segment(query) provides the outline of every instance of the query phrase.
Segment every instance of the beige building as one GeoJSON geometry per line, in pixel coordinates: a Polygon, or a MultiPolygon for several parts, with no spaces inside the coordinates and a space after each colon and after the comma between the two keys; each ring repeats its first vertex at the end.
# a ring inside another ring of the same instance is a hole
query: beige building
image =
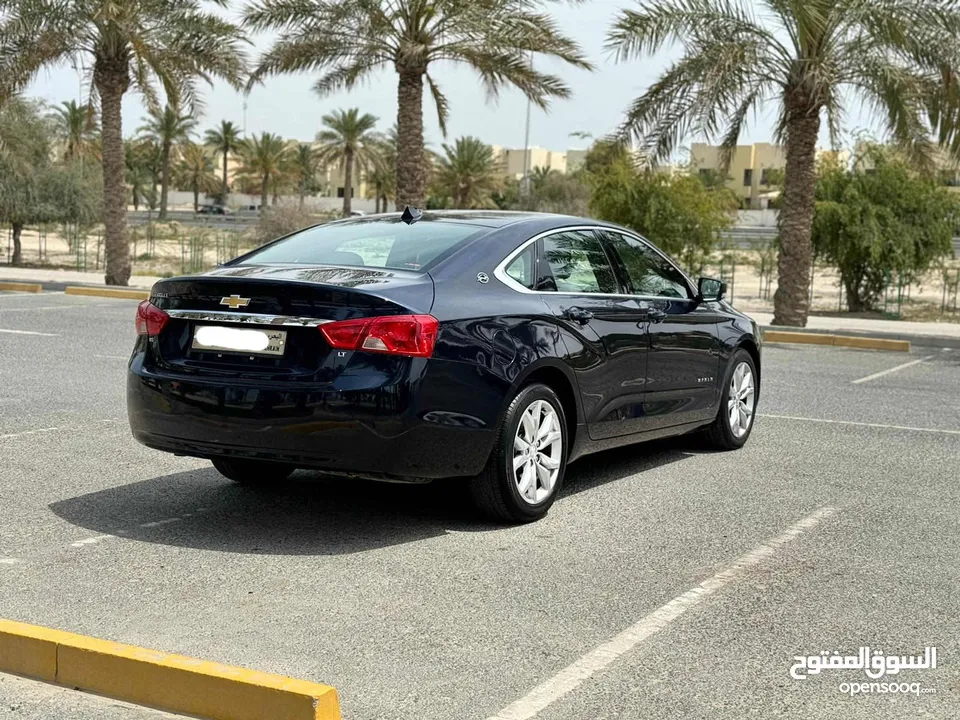
{"type": "MultiPolygon", "coordinates": [[[[960,161],[950,157],[947,151],[940,150],[937,154],[935,161],[938,182],[953,192],[960,193],[960,161]]],[[[874,169],[874,163],[868,152],[870,142],[858,141],[855,148],[855,169],[870,173],[874,169]]]]}
{"type": "MultiPolygon", "coordinates": [[[[774,181],[774,171],[784,171],[786,164],[785,150],[780,146],[769,143],[758,143],[751,145],[737,146],[730,163],[727,175],[726,186],[736,193],[745,209],[764,209],[779,193],[774,181]]],[[[691,148],[690,170],[703,176],[720,171],[720,146],[696,143],[691,148]]],[[[849,162],[849,153],[844,151],[817,150],[818,158],[834,155],[842,163],[849,162]]]]}
{"type": "Polygon", "coordinates": [[[525,173],[539,167],[557,171],[563,173],[567,173],[567,153],[549,150],[537,147],[529,147],[525,153],[524,149],[510,149],[499,146],[493,144],[492,148],[495,159],[506,176],[521,180],[525,173]]]}

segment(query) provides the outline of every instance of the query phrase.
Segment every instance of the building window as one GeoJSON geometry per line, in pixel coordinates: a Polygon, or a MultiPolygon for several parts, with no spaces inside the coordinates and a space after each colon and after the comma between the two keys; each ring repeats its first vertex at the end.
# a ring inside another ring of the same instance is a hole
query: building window
{"type": "MultiPolygon", "coordinates": [[[[341,186],[337,190],[337,197],[342,199],[345,195],[345,188],[341,186]]],[[[355,193],[356,187],[351,188],[351,198],[355,197],[355,193]]]]}
{"type": "Polygon", "coordinates": [[[761,177],[760,184],[764,186],[769,186],[769,169],[765,168],[761,172],[761,177]]]}
{"type": "Polygon", "coordinates": [[[748,187],[752,186],[753,170],[748,168],[744,170],[744,181],[743,183],[744,187],[748,187]]]}

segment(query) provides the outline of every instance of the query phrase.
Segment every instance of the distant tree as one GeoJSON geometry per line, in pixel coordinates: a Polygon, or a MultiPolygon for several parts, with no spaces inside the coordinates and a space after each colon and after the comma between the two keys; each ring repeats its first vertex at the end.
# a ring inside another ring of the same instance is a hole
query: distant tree
{"type": "Polygon", "coordinates": [[[222,156],[222,185],[221,189],[222,203],[225,204],[229,193],[228,174],[229,157],[238,151],[242,140],[240,130],[233,122],[224,120],[217,127],[207,130],[204,137],[204,143],[216,153],[222,156]]]}
{"type": "Polygon", "coordinates": [[[384,66],[394,69],[398,76],[398,116],[397,206],[424,206],[429,167],[424,154],[423,121],[423,93],[425,80],[437,108],[441,131],[445,134],[449,103],[430,73],[432,63],[453,61],[471,67],[479,75],[490,96],[496,97],[504,86],[516,86],[542,109],[551,97],[569,97],[569,90],[559,77],[536,71],[529,61],[530,53],[556,57],[576,67],[591,68],[575,42],[562,35],[553,20],[540,10],[538,0],[252,0],[244,11],[244,24],[253,31],[279,31],[279,39],[262,57],[253,77],[254,82],[278,73],[322,72],[314,87],[321,96],[353,87],[384,66]]]}
{"type": "Polygon", "coordinates": [[[396,198],[397,131],[395,125],[384,135],[377,138],[375,150],[379,156],[379,161],[368,173],[368,184],[372,186],[375,203],[375,213],[388,212],[388,200],[396,198]]]}
{"type": "Polygon", "coordinates": [[[586,157],[584,176],[590,187],[590,211],[595,217],[622,225],[633,229],[676,258],[690,271],[696,274],[715,247],[720,232],[732,225],[732,215],[737,206],[736,195],[725,188],[715,189],[706,187],[698,177],[687,174],[674,175],[645,167],[637,163],[626,149],[615,144],[598,142],[586,157]]]}
{"type": "Polygon", "coordinates": [[[619,60],[643,59],[679,48],[669,66],[629,107],[621,132],[641,142],[655,160],[669,157],[685,137],[696,133],[720,138],[726,166],[749,119],[761,106],[776,106],[775,138],[785,144],[786,174],[780,205],[779,281],[774,300],[774,325],[804,326],[807,322],[816,178],[816,147],[824,119],[836,146],[847,107],[854,103],[868,106],[894,139],[919,161],[932,161],[931,130],[939,130],[939,139],[960,154],[957,110],[960,106],[960,3],[950,0],[643,0],[636,6],[620,10],[608,36],[608,47],[619,60]]]}
{"type": "Polygon", "coordinates": [[[126,140],[124,144],[126,174],[125,179],[131,193],[131,201],[137,211],[141,203],[146,202],[151,208],[156,203],[155,188],[151,189],[155,182],[157,175],[155,170],[158,166],[159,150],[151,140],[126,140]]]}
{"type": "Polygon", "coordinates": [[[289,166],[289,172],[296,185],[300,209],[304,208],[306,195],[316,193],[317,181],[317,174],[320,168],[320,162],[318,154],[312,145],[307,143],[301,143],[296,146],[295,152],[290,155],[289,166]]]}
{"type": "Polygon", "coordinates": [[[351,207],[354,169],[365,170],[374,168],[380,160],[377,143],[377,136],[372,132],[378,119],[370,114],[360,114],[359,109],[354,108],[347,110],[337,110],[330,114],[323,116],[322,121],[325,128],[317,134],[318,156],[321,163],[325,165],[336,164],[343,169],[344,179],[343,216],[348,217],[351,212],[351,207]]]}
{"type": "Polygon", "coordinates": [[[253,136],[242,141],[239,150],[240,165],[239,172],[245,180],[255,181],[259,186],[261,212],[267,208],[268,193],[271,185],[283,176],[288,166],[289,147],[286,141],[278,135],[263,132],[259,137],[253,136]]]}
{"type": "Polygon", "coordinates": [[[951,254],[953,237],[960,229],[960,200],[932,178],[916,173],[905,160],[877,145],[863,151],[871,158],[872,172],[851,171],[835,163],[824,163],[820,170],[816,190],[816,202],[812,236],[816,254],[837,267],[846,293],[849,309],[854,312],[876,309],[891,275],[898,274],[909,282],[925,271],[937,260],[951,254]]]}
{"type": "Polygon", "coordinates": [[[89,168],[85,175],[79,163],[54,164],[51,160],[51,149],[56,129],[41,103],[13,98],[0,107],[0,221],[11,224],[13,249],[10,264],[19,265],[22,261],[22,232],[27,225],[50,222],[70,222],[87,226],[99,215],[102,188],[98,189],[100,173],[89,168]]]}
{"type": "Polygon", "coordinates": [[[220,182],[216,175],[215,163],[205,146],[193,143],[188,143],[180,149],[180,158],[175,168],[174,177],[178,187],[187,189],[193,193],[193,199],[194,213],[199,210],[199,194],[215,193],[220,187],[220,182]]]}
{"type": "Polygon", "coordinates": [[[167,205],[171,166],[176,145],[188,142],[194,133],[197,123],[193,118],[187,115],[182,115],[174,108],[168,105],[162,110],[151,111],[147,121],[139,130],[145,137],[154,141],[160,149],[161,187],[158,220],[163,221],[167,219],[167,205]]]}
{"type": "Polygon", "coordinates": [[[439,158],[437,172],[434,182],[439,192],[450,198],[455,208],[488,208],[496,206],[492,196],[502,183],[502,178],[492,152],[492,148],[474,136],[459,137],[453,145],[443,144],[444,154],[439,158]]]}
{"type": "MultiPolygon", "coordinates": [[[[126,221],[127,198],[121,113],[122,99],[131,86],[142,93],[150,107],[158,107],[157,90],[161,86],[169,104],[190,109],[195,99],[195,80],[221,77],[238,86],[247,72],[240,49],[243,37],[238,28],[217,12],[207,12],[201,0],[0,0],[0,103],[12,93],[28,85],[41,68],[57,66],[82,55],[87,57],[86,66],[92,69],[92,84],[100,103],[103,170],[105,194],[104,212],[106,268],[105,279],[108,284],[128,285],[131,268],[126,221]]],[[[224,0],[214,0],[213,4],[224,6],[224,0]]]]}
{"type": "Polygon", "coordinates": [[[58,139],[63,143],[63,149],[62,158],[67,161],[82,158],[97,158],[97,149],[95,141],[95,130],[98,120],[95,110],[91,105],[80,105],[74,100],[64,102],[59,106],[53,109],[54,117],[56,122],[58,139]]]}

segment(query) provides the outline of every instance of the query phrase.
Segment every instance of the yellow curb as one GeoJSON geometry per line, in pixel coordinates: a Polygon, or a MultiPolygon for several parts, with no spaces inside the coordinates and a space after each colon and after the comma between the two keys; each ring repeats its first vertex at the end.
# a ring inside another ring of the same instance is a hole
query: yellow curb
{"type": "Polygon", "coordinates": [[[7,291],[13,291],[33,293],[39,293],[43,290],[42,285],[32,283],[10,282],[0,282],[0,290],[7,291]]]}
{"type": "Polygon", "coordinates": [[[146,290],[116,288],[100,287],[69,286],[65,290],[65,294],[74,295],[104,297],[126,299],[147,300],[150,296],[150,292],[146,290]]]}
{"type": "Polygon", "coordinates": [[[909,341],[877,338],[855,337],[842,335],[766,330],[763,334],[764,342],[782,343],[809,344],[905,352],[910,352],[911,345],[909,341]]]}
{"type": "Polygon", "coordinates": [[[132,703],[213,720],[260,720],[267,717],[288,720],[337,720],[341,718],[336,690],[329,686],[111,642],[46,628],[0,619],[0,670],[34,678],[132,703]]]}

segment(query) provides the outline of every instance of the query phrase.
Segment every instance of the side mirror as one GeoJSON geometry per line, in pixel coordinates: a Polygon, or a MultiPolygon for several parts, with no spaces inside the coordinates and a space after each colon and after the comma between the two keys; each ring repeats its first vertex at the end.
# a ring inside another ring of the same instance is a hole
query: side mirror
{"type": "Polygon", "coordinates": [[[699,295],[698,299],[702,302],[722,300],[725,296],[727,289],[727,284],[714,278],[701,277],[698,281],[698,291],[699,295]]]}

